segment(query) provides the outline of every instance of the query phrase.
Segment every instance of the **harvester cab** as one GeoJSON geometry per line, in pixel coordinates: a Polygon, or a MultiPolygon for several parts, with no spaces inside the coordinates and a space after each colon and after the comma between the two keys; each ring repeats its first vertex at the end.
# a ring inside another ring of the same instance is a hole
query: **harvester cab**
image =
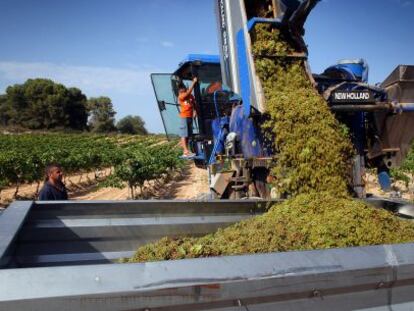
{"type": "MultiPolygon", "coordinates": [[[[250,175],[250,166],[247,162],[256,164],[255,176],[259,176],[258,167],[268,167],[271,160],[270,149],[265,151],[259,143],[262,139],[258,130],[259,126],[257,118],[245,117],[241,97],[223,84],[219,57],[214,55],[208,55],[190,54],[179,65],[178,69],[173,74],[152,74],[151,77],[159,109],[166,133],[168,138],[178,137],[180,132],[180,109],[177,98],[179,85],[183,84],[188,86],[194,77],[198,77],[198,81],[194,88],[193,93],[196,101],[195,108],[197,116],[193,121],[193,132],[189,139],[190,148],[196,155],[193,159],[197,167],[209,169],[210,185],[214,195],[222,198],[227,197],[245,197],[246,194],[235,196],[240,191],[233,191],[229,184],[244,189],[248,183],[252,182],[250,175]]],[[[261,175],[264,184],[267,172],[261,175]]],[[[255,196],[260,196],[256,192],[255,196]]]]}
{"type": "Polygon", "coordinates": [[[216,0],[216,11],[220,56],[202,55],[189,55],[173,74],[153,74],[152,79],[159,108],[167,136],[177,136],[179,132],[179,106],[177,102],[177,90],[180,83],[188,84],[194,76],[199,78],[195,90],[197,117],[194,123],[194,131],[189,143],[196,156],[194,160],[197,165],[208,169],[210,188],[214,197],[223,198],[259,197],[268,198],[271,194],[269,170],[275,154],[275,146],[260,126],[268,117],[263,89],[255,67],[255,58],[274,58],[299,59],[310,81],[325,99],[336,116],[348,129],[356,151],[353,168],[351,186],[358,197],[365,197],[364,176],[366,167],[377,167],[381,186],[386,190],[390,188],[389,169],[401,163],[407,153],[414,136],[414,114],[409,112],[414,111],[414,66],[400,66],[379,86],[368,85],[368,64],[362,59],[344,60],[328,68],[321,74],[312,74],[307,60],[308,51],[303,38],[305,21],[319,0],[267,0],[263,1],[245,0],[216,0]],[[293,48],[287,55],[253,55],[252,42],[255,36],[255,29],[261,23],[280,32],[293,48]]]}
{"type": "Polygon", "coordinates": [[[197,117],[193,119],[193,132],[189,139],[190,148],[196,155],[193,159],[198,167],[205,168],[216,161],[215,155],[224,153],[224,140],[229,131],[229,127],[230,115],[233,107],[240,104],[241,98],[222,83],[219,57],[215,55],[208,55],[190,54],[179,65],[178,69],[173,74],[152,74],[151,77],[164,127],[168,138],[178,137],[180,132],[180,109],[177,98],[179,86],[183,84],[188,86],[194,77],[198,77],[198,81],[194,88],[193,93],[196,100],[195,109],[197,113],[197,117]]]}

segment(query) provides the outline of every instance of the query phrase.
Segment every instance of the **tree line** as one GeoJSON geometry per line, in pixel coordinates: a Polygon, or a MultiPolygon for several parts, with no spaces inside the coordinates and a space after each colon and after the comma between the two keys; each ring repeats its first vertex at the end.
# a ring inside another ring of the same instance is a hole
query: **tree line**
{"type": "Polygon", "coordinates": [[[113,107],[111,99],[103,96],[99,97],[87,98],[80,89],[74,87],[68,88],[61,84],[53,82],[51,79],[28,79],[24,84],[16,84],[7,88],[6,93],[0,96],[0,126],[4,128],[14,128],[36,130],[64,130],[89,131],[98,133],[117,132],[144,135],[148,133],[145,127],[145,123],[140,116],[128,116],[120,120],[115,125],[115,118],[116,112],[113,107]]]}

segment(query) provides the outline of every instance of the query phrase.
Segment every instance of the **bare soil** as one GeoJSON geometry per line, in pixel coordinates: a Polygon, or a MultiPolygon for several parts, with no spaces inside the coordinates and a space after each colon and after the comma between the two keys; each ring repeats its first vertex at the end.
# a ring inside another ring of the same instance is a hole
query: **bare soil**
{"type": "MultiPolygon", "coordinates": [[[[174,176],[173,180],[158,187],[151,183],[147,184],[147,188],[151,188],[149,191],[151,192],[150,199],[194,199],[209,191],[207,174],[206,170],[197,168],[193,163],[189,164],[180,172],[179,172],[174,176]]],[[[96,189],[93,191],[80,195],[74,194],[70,199],[85,200],[123,200],[130,199],[130,194],[129,189],[126,187],[122,189],[114,188],[108,188],[96,189]]]]}
{"type": "MultiPolygon", "coordinates": [[[[197,168],[193,163],[189,163],[182,171],[175,173],[172,180],[160,185],[156,185],[152,182],[146,185],[147,195],[147,199],[194,199],[199,197],[209,191],[207,174],[206,170],[197,168]]],[[[121,189],[108,187],[102,188],[98,188],[98,182],[106,177],[110,172],[110,168],[98,173],[98,179],[95,178],[95,173],[72,175],[65,177],[65,183],[68,189],[70,199],[77,200],[124,200],[131,199],[130,192],[127,186],[121,189]]],[[[22,200],[31,200],[36,199],[37,182],[32,184],[25,184],[20,186],[17,199],[22,200]]],[[[0,206],[5,206],[14,200],[15,187],[11,187],[3,190],[0,194],[1,195],[0,206]]],[[[42,182],[39,187],[39,191],[43,184],[42,182]]]]}
{"type": "Polygon", "coordinates": [[[365,180],[366,184],[366,192],[378,197],[385,197],[387,198],[395,196],[399,197],[403,199],[413,201],[414,199],[414,181],[411,181],[408,187],[401,182],[396,182],[392,184],[393,191],[387,192],[382,191],[379,185],[377,176],[374,174],[366,174],[365,180]]]}
{"type": "MultiPolygon", "coordinates": [[[[193,163],[189,163],[181,172],[177,172],[171,181],[160,185],[155,185],[151,181],[147,186],[147,199],[196,199],[209,192],[207,173],[206,170],[197,168],[193,163]]],[[[131,199],[129,190],[126,186],[122,189],[106,187],[107,188],[98,188],[98,181],[103,179],[110,174],[110,169],[106,169],[98,173],[98,179],[95,179],[95,173],[82,174],[73,175],[65,177],[65,182],[68,188],[70,199],[77,200],[126,200],[131,199]]],[[[367,174],[366,179],[366,192],[379,197],[390,197],[391,193],[386,193],[381,190],[378,184],[378,180],[374,174],[367,174]]],[[[37,183],[31,184],[20,185],[18,199],[23,200],[32,200],[36,198],[36,193],[37,183]]],[[[403,199],[414,200],[414,184],[407,188],[401,183],[396,183],[394,186],[393,196],[397,192],[403,199]]],[[[15,187],[4,189],[1,193],[0,207],[8,205],[14,198],[15,187]]],[[[41,182],[39,189],[43,186],[41,182]]]]}

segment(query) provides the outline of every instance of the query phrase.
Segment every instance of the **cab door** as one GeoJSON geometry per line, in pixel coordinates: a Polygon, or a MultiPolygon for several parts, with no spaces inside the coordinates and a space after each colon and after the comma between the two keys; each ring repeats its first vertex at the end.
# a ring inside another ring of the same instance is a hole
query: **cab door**
{"type": "Polygon", "coordinates": [[[178,102],[177,101],[177,97],[173,90],[174,81],[173,74],[163,73],[151,74],[151,78],[158,106],[161,116],[166,134],[168,139],[178,137],[180,133],[180,119],[179,115],[180,111],[178,102]]]}

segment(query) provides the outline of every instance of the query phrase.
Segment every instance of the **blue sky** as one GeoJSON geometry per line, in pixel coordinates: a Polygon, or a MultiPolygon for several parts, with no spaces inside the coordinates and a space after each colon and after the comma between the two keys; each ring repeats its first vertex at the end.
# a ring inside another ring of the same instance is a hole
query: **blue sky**
{"type": "MultiPolygon", "coordinates": [[[[142,116],[151,132],[164,132],[149,77],[151,72],[172,72],[187,53],[218,53],[217,33],[214,12],[214,0],[62,0],[0,0],[0,93],[4,93],[7,86],[17,83],[23,83],[26,79],[40,77],[49,78],[70,87],[79,87],[88,97],[99,96],[109,96],[114,104],[118,119],[129,114],[142,116]]],[[[313,71],[318,73],[339,59],[364,57],[370,65],[370,83],[380,82],[399,64],[414,64],[414,0],[323,0],[312,12],[306,25],[306,40],[309,46],[309,59],[313,71]]]]}

